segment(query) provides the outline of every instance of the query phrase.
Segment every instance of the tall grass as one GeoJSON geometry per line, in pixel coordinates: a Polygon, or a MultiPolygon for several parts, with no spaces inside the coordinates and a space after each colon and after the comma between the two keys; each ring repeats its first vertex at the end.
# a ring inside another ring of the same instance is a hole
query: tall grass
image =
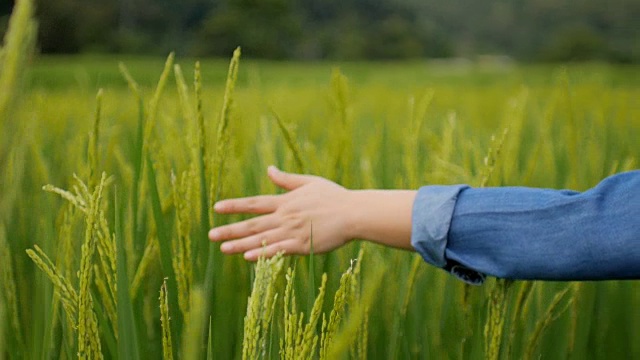
{"type": "MultiPolygon", "coordinates": [[[[345,64],[339,72],[326,64],[283,65],[246,61],[240,71],[239,50],[229,64],[206,60],[190,69],[169,56],[165,62],[149,60],[142,66],[113,65],[101,71],[122,79],[99,90],[46,88],[27,72],[33,48],[32,2],[24,0],[17,2],[0,60],[0,359],[37,358],[317,358],[616,358],[638,354],[638,282],[610,282],[573,284],[488,280],[483,287],[467,287],[444,272],[426,266],[418,256],[356,241],[330,254],[307,257],[277,257],[250,265],[239,256],[223,256],[205,237],[210,226],[237,221],[245,217],[214,215],[211,206],[220,199],[277,191],[264,175],[265,165],[324,175],[350,187],[413,188],[432,183],[467,183],[478,186],[520,185],[584,190],[612,172],[634,169],[640,156],[640,122],[638,69],[590,65],[556,70],[539,67],[518,67],[502,74],[473,69],[465,76],[419,63],[387,64],[345,64]],[[153,84],[147,67],[155,71],[153,84]]],[[[35,67],[55,59],[36,59],[35,67]]]]}

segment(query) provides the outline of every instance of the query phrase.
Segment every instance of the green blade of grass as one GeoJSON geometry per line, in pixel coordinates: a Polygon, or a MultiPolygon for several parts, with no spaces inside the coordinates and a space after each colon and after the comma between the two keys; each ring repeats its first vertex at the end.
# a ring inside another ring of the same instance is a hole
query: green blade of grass
{"type": "Polygon", "coordinates": [[[309,294],[308,299],[308,311],[312,310],[315,299],[315,293],[316,289],[315,282],[315,276],[314,255],[313,232],[313,223],[311,223],[310,234],[310,246],[309,265],[309,269],[310,289],[308,293],[309,294]]]}
{"type": "Polygon", "coordinates": [[[118,188],[114,188],[115,230],[117,265],[116,271],[118,288],[117,310],[119,335],[118,344],[118,358],[135,360],[140,358],[135,319],[133,315],[133,307],[129,293],[129,278],[127,272],[127,268],[124,239],[121,230],[121,223],[117,189],[118,188]]]}
{"type": "Polygon", "coordinates": [[[288,126],[284,122],[281,118],[275,111],[273,108],[270,108],[271,115],[275,118],[279,128],[281,131],[289,148],[293,154],[296,165],[296,170],[299,174],[305,172],[306,167],[302,159],[301,152],[300,148],[295,140],[295,135],[292,129],[288,126]]]}
{"type": "MultiPolygon", "coordinates": [[[[217,130],[216,141],[216,151],[213,160],[213,166],[212,170],[215,176],[210,185],[210,203],[213,204],[219,200],[222,187],[222,173],[226,152],[228,124],[231,116],[231,111],[233,103],[233,95],[238,72],[239,60],[241,52],[239,46],[234,52],[233,56],[230,62],[225,89],[223,104],[217,130]]],[[[213,302],[215,298],[214,289],[214,273],[218,249],[218,245],[210,242],[207,262],[204,287],[205,295],[204,314],[206,319],[210,319],[213,309],[213,302]]],[[[209,337],[205,328],[202,334],[203,341],[209,337]]],[[[210,211],[210,215],[209,222],[211,226],[215,225],[210,211]]],[[[207,343],[202,343],[204,349],[207,343]]],[[[202,223],[208,219],[201,219],[202,223]]],[[[201,189],[205,193],[207,189],[201,189]]]]}
{"type": "Polygon", "coordinates": [[[168,278],[169,309],[175,324],[172,328],[172,338],[176,339],[180,338],[178,331],[182,323],[181,314],[178,303],[178,289],[172,264],[171,241],[167,226],[162,211],[161,203],[156,181],[156,174],[150,154],[147,154],[147,170],[149,190],[152,204],[153,214],[155,222],[159,244],[161,265],[164,278],[168,278]]]}

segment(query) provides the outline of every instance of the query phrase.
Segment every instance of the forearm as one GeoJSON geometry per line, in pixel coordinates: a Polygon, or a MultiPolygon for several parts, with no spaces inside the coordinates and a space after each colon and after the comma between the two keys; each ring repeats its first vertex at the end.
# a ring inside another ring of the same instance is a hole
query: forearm
{"type": "Polygon", "coordinates": [[[414,250],[411,244],[411,226],[412,208],[417,191],[405,190],[354,190],[350,192],[349,203],[350,208],[347,212],[350,216],[349,226],[353,232],[349,237],[368,240],[380,244],[407,250],[414,250]]]}

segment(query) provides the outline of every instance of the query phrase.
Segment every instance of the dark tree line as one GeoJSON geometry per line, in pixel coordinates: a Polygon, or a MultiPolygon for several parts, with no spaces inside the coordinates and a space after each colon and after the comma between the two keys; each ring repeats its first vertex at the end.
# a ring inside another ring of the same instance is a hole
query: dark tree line
{"type": "MultiPolygon", "coordinates": [[[[213,56],[228,56],[236,46],[241,45],[245,54],[251,57],[312,59],[335,58],[339,59],[473,56],[479,54],[503,54],[527,61],[546,61],[599,59],[621,62],[640,62],[640,1],[630,0],[329,0],[38,0],[39,46],[43,53],[107,52],[164,54],[172,50],[184,55],[213,56]]],[[[4,31],[12,1],[5,0],[0,7],[0,31],[4,31]]]]}

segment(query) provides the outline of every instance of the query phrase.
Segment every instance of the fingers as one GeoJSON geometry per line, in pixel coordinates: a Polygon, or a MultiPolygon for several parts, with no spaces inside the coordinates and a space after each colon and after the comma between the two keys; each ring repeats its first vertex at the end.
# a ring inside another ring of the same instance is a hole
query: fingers
{"type": "Polygon", "coordinates": [[[262,195],[260,196],[256,196],[244,198],[230,199],[217,202],[214,206],[214,210],[218,213],[225,214],[243,213],[248,214],[264,214],[273,212],[276,210],[278,203],[278,199],[276,195],[262,195]]]}
{"type": "Polygon", "coordinates": [[[269,166],[268,171],[268,175],[272,182],[278,186],[288,191],[290,191],[309,183],[315,179],[315,176],[307,175],[295,174],[284,172],[278,169],[274,166],[269,166]]]}
{"type": "Polygon", "coordinates": [[[251,261],[257,261],[260,256],[262,256],[266,258],[270,258],[274,256],[279,252],[283,252],[287,255],[293,255],[295,254],[300,255],[307,254],[309,251],[305,251],[304,247],[299,240],[295,239],[290,239],[288,240],[280,241],[264,247],[253,249],[244,253],[244,259],[251,261]]]}
{"type": "Polygon", "coordinates": [[[242,238],[235,240],[224,242],[220,248],[223,253],[230,254],[234,254],[248,251],[254,249],[259,249],[266,245],[272,244],[282,240],[284,236],[280,229],[274,229],[242,238]]]}
{"type": "Polygon", "coordinates": [[[209,231],[209,239],[213,241],[220,241],[225,240],[238,239],[261,233],[279,226],[277,220],[274,215],[265,215],[240,222],[214,228],[209,231]]]}

